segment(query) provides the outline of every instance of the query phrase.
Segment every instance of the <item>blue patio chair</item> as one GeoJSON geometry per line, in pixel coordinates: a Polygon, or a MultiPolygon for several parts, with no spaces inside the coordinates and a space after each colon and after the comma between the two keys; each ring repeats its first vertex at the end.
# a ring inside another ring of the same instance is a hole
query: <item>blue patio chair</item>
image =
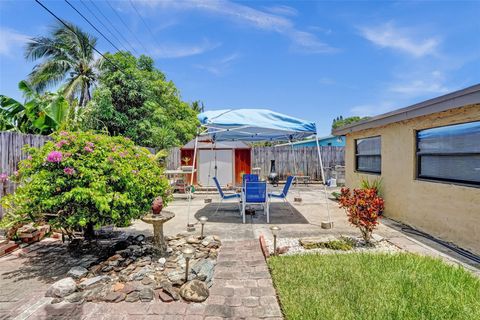
{"type": "Polygon", "coordinates": [[[276,198],[281,199],[287,204],[292,215],[293,215],[293,212],[291,207],[287,200],[287,195],[295,177],[296,176],[289,176],[288,175],[287,180],[281,193],[279,194],[272,193],[268,193],[268,197],[270,201],[271,198],[276,198]]]}
{"type": "Polygon", "coordinates": [[[238,204],[240,212],[241,210],[240,202],[241,196],[241,195],[237,193],[233,194],[225,194],[222,189],[217,178],[218,177],[213,177],[214,182],[221,198],[221,200],[216,209],[215,214],[216,214],[220,206],[224,200],[234,199],[238,199],[239,200],[238,204]]]}
{"type": "Polygon", "coordinates": [[[266,182],[261,182],[257,181],[249,182],[247,181],[245,184],[245,189],[243,197],[242,205],[242,209],[243,223],[247,222],[246,221],[245,211],[247,204],[259,204],[263,206],[263,209],[266,214],[267,218],[267,223],[269,223],[269,211],[267,191],[267,186],[266,182]]]}
{"type": "Polygon", "coordinates": [[[257,174],[243,174],[242,181],[243,179],[243,181],[242,185],[244,186],[246,182],[258,182],[259,180],[259,178],[257,174]]]}

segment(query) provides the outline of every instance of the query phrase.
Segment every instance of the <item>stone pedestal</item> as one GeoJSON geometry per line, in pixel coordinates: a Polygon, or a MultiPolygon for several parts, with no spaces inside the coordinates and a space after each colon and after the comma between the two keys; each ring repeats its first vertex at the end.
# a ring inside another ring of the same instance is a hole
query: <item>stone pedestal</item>
{"type": "Polygon", "coordinates": [[[164,238],[163,225],[165,222],[173,218],[176,215],[172,212],[168,211],[163,211],[159,214],[148,214],[140,219],[145,222],[153,225],[153,238],[154,244],[161,253],[165,253],[167,246],[164,238]]]}

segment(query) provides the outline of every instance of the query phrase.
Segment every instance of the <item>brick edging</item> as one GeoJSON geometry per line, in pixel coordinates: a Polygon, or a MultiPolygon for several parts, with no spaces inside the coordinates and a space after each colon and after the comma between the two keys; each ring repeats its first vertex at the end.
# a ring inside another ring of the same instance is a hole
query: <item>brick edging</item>
{"type": "Polygon", "coordinates": [[[266,245],[265,239],[263,235],[260,235],[259,238],[260,247],[262,251],[263,255],[265,259],[266,260],[270,255],[268,249],[266,245]]]}

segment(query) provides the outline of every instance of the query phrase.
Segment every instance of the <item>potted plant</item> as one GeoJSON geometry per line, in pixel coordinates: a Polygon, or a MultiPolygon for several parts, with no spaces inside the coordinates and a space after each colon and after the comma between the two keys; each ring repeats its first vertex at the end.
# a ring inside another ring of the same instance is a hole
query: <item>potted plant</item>
{"type": "Polygon", "coordinates": [[[182,171],[186,171],[190,172],[193,171],[193,165],[189,165],[191,158],[189,157],[184,157],[183,156],[182,161],[184,165],[181,167],[182,171]]]}

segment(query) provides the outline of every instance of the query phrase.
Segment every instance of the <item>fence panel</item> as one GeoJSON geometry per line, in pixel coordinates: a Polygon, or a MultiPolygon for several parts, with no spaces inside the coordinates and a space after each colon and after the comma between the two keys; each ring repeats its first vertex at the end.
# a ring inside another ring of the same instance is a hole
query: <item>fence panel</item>
{"type": "MultiPolygon", "coordinates": [[[[0,132],[0,173],[5,173],[11,176],[18,168],[18,163],[27,157],[27,155],[23,150],[24,146],[40,147],[50,140],[50,137],[30,134],[23,134],[15,132],[0,132]]],[[[10,193],[14,192],[16,188],[16,184],[10,181],[6,183],[6,185],[0,187],[0,200],[5,192],[10,193]]],[[[0,205],[0,217],[3,217],[3,210],[0,205]]]]}
{"type": "MultiPolygon", "coordinates": [[[[318,153],[316,147],[296,147],[292,150],[288,145],[284,147],[252,147],[252,168],[260,168],[261,176],[266,176],[270,172],[271,160],[275,160],[276,171],[280,176],[281,179],[285,179],[289,175],[293,174],[300,175],[309,176],[314,180],[321,180],[321,175],[318,160],[318,153]]],[[[345,166],[345,156],[344,147],[325,146],[320,148],[327,180],[332,177],[332,172],[336,166],[345,166]]]]}

